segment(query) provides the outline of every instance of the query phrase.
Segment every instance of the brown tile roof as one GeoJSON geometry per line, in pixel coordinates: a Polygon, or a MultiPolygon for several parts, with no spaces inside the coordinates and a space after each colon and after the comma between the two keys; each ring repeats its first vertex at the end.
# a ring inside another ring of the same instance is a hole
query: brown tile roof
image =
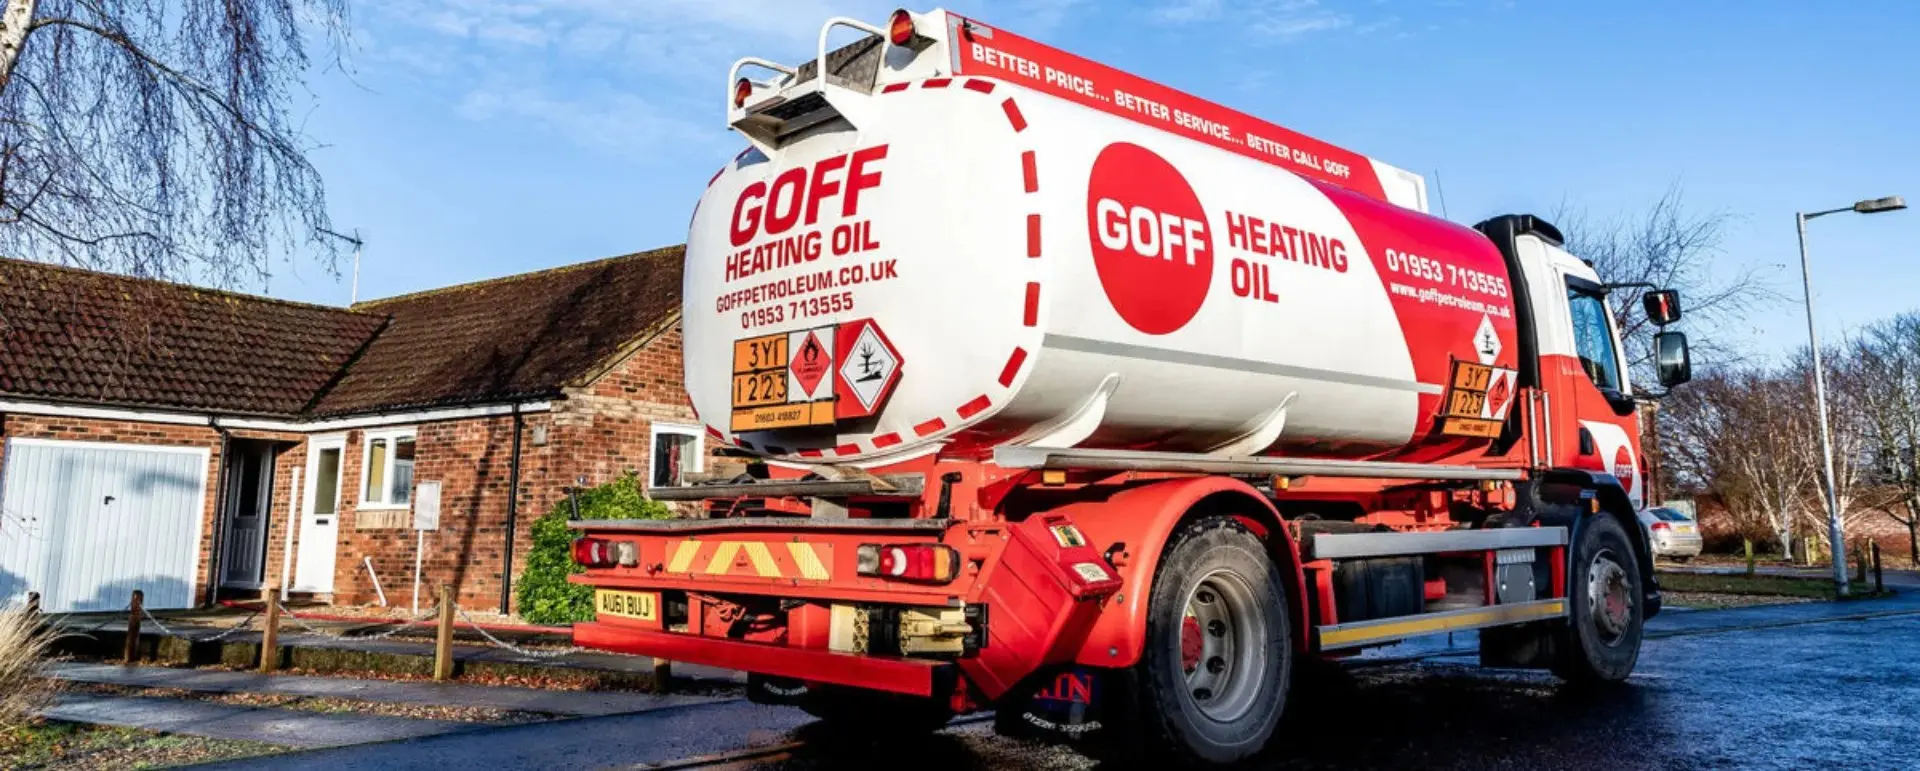
{"type": "Polygon", "coordinates": [[[389,326],[310,412],[317,417],[386,410],[545,398],[559,395],[563,387],[590,374],[625,350],[629,344],[663,328],[677,317],[680,305],[683,247],[675,246],[554,269],[361,303],[355,311],[391,316],[389,326]]]}
{"type": "Polygon", "coordinates": [[[216,411],[227,414],[290,416],[301,413],[386,322],[386,316],[0,258],[0,395],[128,406],[216,411]]]}

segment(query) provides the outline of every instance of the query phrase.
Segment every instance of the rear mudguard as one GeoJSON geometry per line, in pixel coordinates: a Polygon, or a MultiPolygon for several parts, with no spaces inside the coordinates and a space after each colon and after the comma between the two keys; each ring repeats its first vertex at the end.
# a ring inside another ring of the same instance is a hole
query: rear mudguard
{"type": "Polygon", "coordinates": [[[1092,667],[1126,667],[1139,661],[1144,643],[1149,599],[1157,569],[1168,542],[1180,523],[1192,516],[1219,514],[1236,516],[1266,541],[1284,579],[1291,606],[1289,613],[1295,646],[1303,650],[1306,642],[1307,607],[1304,576],[1297,545],[1289,535],[1276,509],[1247,483],[1228,477],[1196,477],[1148,483],[1119,492],[1104,500],[1072,503],[1053,511],[1069,515],[1101,553],[1110,555],[1123,582],[1120,591],[1106,600],[1107,605],[1090,630],[1074,661],[1092,667]]]}

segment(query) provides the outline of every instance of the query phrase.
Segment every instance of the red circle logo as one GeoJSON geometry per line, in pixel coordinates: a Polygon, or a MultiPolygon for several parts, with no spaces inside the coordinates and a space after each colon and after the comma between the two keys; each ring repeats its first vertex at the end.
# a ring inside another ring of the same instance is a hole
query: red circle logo
{"type": "Polygon", "coordinates": [[[1095,160],[1090,176],[1087,200],[1088,225],[1094,263],[1104,290],[1116,312],[1130,325],[1145,334],[1162,335],[1183,328],[1197,313],[1206,299],[1213,276],[1213,249],[1204,210],[1192,188],[1176,168],[1151,150],[1129,143],[1113,143],[1104,148],[1095,160]]]}
{"type": "Polygon", "coordinates": [[[1613,473],[1619,480],[1626,492],[1631,493],[1635,484],[1636,470],[1627,447],[1623,446],[1616,451],[1613,473]]]}

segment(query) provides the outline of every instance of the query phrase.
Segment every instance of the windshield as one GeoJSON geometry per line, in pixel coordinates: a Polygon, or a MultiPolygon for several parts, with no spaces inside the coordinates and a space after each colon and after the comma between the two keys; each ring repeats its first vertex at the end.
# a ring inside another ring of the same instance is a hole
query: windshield
{"type": "Polygon", "coordinates": [[[1692,521],[1684,513],[1670,508],[1654,508],[1649,511],[1659,519],[1672,522],[1677,522],[1692,521]]]}
{"type": "Polygon", "coordinates": [[[1576,354],[1583,369],[1597,387],[1604,391],[1625,392],[1610,323],[1610,314],[1600,294],[1569,286],[1568,295],[1576,354]]]}

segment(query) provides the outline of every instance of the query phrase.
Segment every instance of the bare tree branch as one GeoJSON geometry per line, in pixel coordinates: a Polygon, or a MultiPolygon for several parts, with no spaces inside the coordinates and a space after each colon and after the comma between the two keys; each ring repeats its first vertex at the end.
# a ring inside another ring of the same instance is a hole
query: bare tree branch
{"type": "MultiPolygon", "coordinates": [[[[1699,213],[1689,210],[1676,184],[1644,210],[1623,218],[1597,219],[1581,209],[1563,202],[1551,217],[1566,237],[1567,251],[1590,262],[1604,282],[1615,284],[1642,283],[1680,290],[1688,328],[1697,332],[1690,341],[1700,360],[1725,362],[1737,357],[1737,351],[1723,344],[1715,333],[1782,298],[1756,268],[1727,269],[1720,261],[1722,240],[1730,218],[1725,213],[1699,213]]],[[[1656,329],[1640,309],[1644,287],[1622,287],[1609,298],[1635,381],[1654,383],[1652,337],[1656,329]]]]}
{"type": "Polygon", "coordinates": [[[266,277],[275,260],[310,253],[332,273],[339,245],[317,233],[329,225],[322,179],[306,155],[312,148],[293,121],[293,95],[309,68],[308,49],[316,44],[337,49],[346,28],[344,0],[0,0],[0,247],[0,253],[149,276],[196,279],[226,286],[266,277]],[[20,43],[9,51],[9,34],[20,43]]]}

